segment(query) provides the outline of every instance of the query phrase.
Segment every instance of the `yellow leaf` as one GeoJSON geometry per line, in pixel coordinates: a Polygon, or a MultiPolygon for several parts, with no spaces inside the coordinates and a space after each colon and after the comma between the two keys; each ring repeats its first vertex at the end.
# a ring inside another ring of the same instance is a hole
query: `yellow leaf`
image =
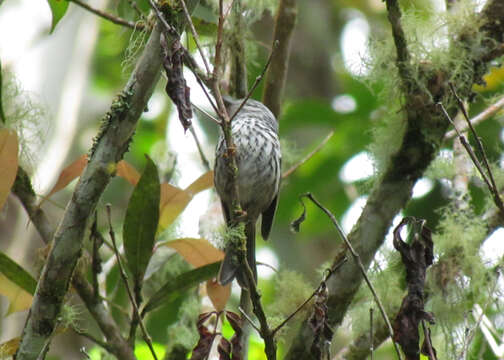
{"type": "Polygon", "coordinates": [[[0,344],[0,359],[4,359],[8,357],[13,356],[16,352],[19,346],[21,338],[17,337],[0,344]]]}
{"type": "Polygon", "coordinates": [[[47,197],[51,197],[50,196],[66,187],[68,184],[81,175],[88,161],[86,154],[83,154],[77,159],[69,165],[62,170],[55,185],[53,187],[47,197]]]}
{"type": "Polygon", "coordinates": [[[136,186],[140,178],[140,175],[138,171],[130,164],[123,160],[122,160],[117,163],[116,174],[116,175],[121,177],[128,181],[131,185],[136,186]]]}
{"type": "Polygon", "coordinates": [[[216,279],[211,279],[206,282],[207,293],[216,311],[221,311],[224,309],[231,294],[231,283],[224,286],[221,286],[216,279]]]}
{"type": "Polygon", "coordinates": [[[189,238],[183,238],[166,242],[159,244],[172,248],[178,252],[188,263],[197,268],[206,265],[222,260],[224,256],[224,252],[218,249],[205,239],[189,238]]]}
{"type": "Polygon", "coordinates": [[[3,295],[7,297],[9,301],[9,306],[6,316],[14,312],[22,311],[27,309],[31,306],[32,300],[32,295],[27,292],[6,277],[0,273],[0,295],[3,295]]]}
{"type": "Polygon", "coordinates": [[[0,210],[3,207],[14,183],[17,174],[18,162],[18,141],[17,134],[10,129],[2,128],[0,131],[0,203],[0,210]]]}
{"type": "Polygon", "coordinates": [[[158,230],[163,230],[173,223],[178,216],[185,208],[191,199],[191,198],[185,191],[164,182],[161,186],[160,213],[159,225],[158,230]]]}
{"type": "Polygon", "coordinates": [[[485,82],[485,86],[475,84],[472,88],[476,91],[482,92],[489,91],[494,91],[503,85],[504,79],[504,66],[499,67],[492,67],[489,72],[482,77],[485,82]]]}
{"type": "Polygon", "coordinates": [[[160,216],[159,226],[158,231],[162,231],[174,222],[174,221],[186,207],[194,195],[213,186],[213,172],[209,171],[201,176],[184,190],[167,183],[161,184],[160,216]]]}
{"type": "Polygon", "coordinates": [[[199,177],[199,178],[190,185],[185,190],[191,197],[204,190],[211,188],[213,185],[213,171],[208,171],[208,172],[199,177]]]}

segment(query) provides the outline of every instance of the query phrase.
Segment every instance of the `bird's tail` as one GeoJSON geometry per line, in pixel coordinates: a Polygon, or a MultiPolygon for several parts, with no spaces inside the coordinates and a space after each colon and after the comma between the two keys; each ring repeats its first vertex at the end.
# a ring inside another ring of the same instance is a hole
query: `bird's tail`
{"type": "MultiPolygon", "coordinates": [[[[226,253],[221,265],[218,276],[218,281],[221,285],[225,285],[231,282],[234,278],[238,276],[238,280],[241,286],[246,285],[245,277],[239,273],[240,268],[235,246],[231,243],[226,249],[226,253]]],[[[255,221],[248,221],[245,225],[247,260],[254,276],[254,279],[257,280],[257,275],[255,253],[255,221]]]]}

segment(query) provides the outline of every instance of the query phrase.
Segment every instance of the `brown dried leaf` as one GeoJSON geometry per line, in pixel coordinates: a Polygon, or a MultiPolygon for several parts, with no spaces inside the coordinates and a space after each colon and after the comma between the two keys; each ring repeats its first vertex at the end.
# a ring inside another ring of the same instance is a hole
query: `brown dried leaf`
{"type": "Polygon", "coordinates": [[[233,312],[226,311],[226,317],[234,331],[234,335],[232,337],[230,341],[232,346],[231,360],[242,360],[243,358],[242,351],[241,340],[243,333],[242,326],[243,328],[243,320],[240,315],[233,312]]]}
{"type": "Polygon", "coordinates": [[[185,191],[181,189],[166,183],[162,183],[161,186],[160,216],[159,225],[159,230],[163,230],[173,223],[173,222],[180,214],[185,208],[189,202],[190,202],[191,198],[185,191]]]}
{"type": "Polygon", "coordinates": [[[394,230],[394,236],[393,243],[396,250],[400,252],[402,261],[406,268],[406,278],[408,289],[408,293],[404,298],[402,302],[401,307],[394,321],[393,326],[394,334],[393,338],[401,347],[407,359],[417,359],[420,351],[419,342],[420,342],[419,329],[420,322],[424,320],[434,323],[434,316],[424,310],[424,291],[426,272],[427,268],[432,265],[433,257],[433,244],[431,236],[431,232],[425,225],[425,221],[411,217],[403,218],[399,225],[394,230]],[[401,237],[401,230],[406,225],[410,225],[409,232],[410,243],[404,242],[401,237]]]}
{"type": "Polygon", "coordinates": [[[219,261],[223,259],[224,255],[223,251],[216,248],[209,242],[205,239],[191,238],[182,238],[176,240],[165,242],[158,245],[160,245],[169,247],[174,249],[190,264],[195,267],[199,267],[219,261]]]}
{"type": "Polygon", "coordinates": [[[87,155],[83,154],[69,165],[63,169],[59,176],[57,181],[47,196],[48,197],[61,190],[67,186],[68,184],[81,175],[88,162],[87,155]]]}
{"type": "Polygon", "coordinates": [[[0,206],[0,210],[5,203],[16,178],[18,166],[18,138],[16,132],[6,128],[1,128],[0,131],[0,206]]]}
{"type": "Polygon", "coordinates": [[[190,185],[184,190],[184,191],[188,193],[191,197],[202,191],[213,187],[214,182],[213,179],[213,171],[208,171],[197,179],[190,185]]]}
{"type": "Polygon", "coordinates": [[[207,172],[197,179],[184,190],[167,183],[161,184],[161,191],[160,212],[161,212],[158,230],[163,230],[173,223],[173,222],[186,207],[194,195],[213,186],[213,172],[207,172]]]}
{"type": "Polygon", "coordinates": [[[131,185],[136,186],[140,178],[140,174],[132,165],[128,163],[124,160],[122,160],[117,163],[116,171],[116,175],[121,177],[128,181],[131,185]]]}
{"type": "Polygon", "coordinates": [[[231,283],[224,286],[220,285],[216,279],[211,279],[206,282],[207,293],[216,311],[222,311],[225,307],[231,294],[231,283]]]}
{"type": "Polygon", "coordinates": [[[216,335],[207,328],[203,323],[215,313],[211,312],[207,312],[199,315],[197,326],[198,332],[200,336],[199,340],[192,353],[191,360],[201,360],[206,359],[209,355],[212,345],[214,339],[216,335]]]}
{"type": "Polygon", "coordinates": [[[312,314],[309,319],[309,323],[314,333],[314,339],[310,350],[316,359],[329,359],[329,348],[333,335],[333,331],[329,325],[328,320],[328,306],[327,308],[328,290],[324,281],[316,294],[312,314]]]}
{"type": "Polygon", "coordinates": [[[190,99],[190,90],[183,75],[183,64],[184,50],[179,40],[174,41],[170,50],[165,41],[162,39],[161,44],[163,51],[163,65],[168,79],[167,84],[165,89],[167,94],[171,99],[177,108],[179,116],[179,119],[185,131],[191,126],[192,110],[190,99]]]}

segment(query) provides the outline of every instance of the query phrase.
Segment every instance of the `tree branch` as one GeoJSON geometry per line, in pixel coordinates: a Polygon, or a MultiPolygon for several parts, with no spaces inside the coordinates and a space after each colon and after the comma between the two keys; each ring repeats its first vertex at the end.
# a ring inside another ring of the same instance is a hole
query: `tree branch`
{"type": "Polygon", "coordinates": [[[272,46],[279,42],[273,59],[266,75],[262,102],[270,109],[278,120],[280,113],[281,105],[287,74],[290,51],[290,43],[296,21],[297,13],[296,0],[281,0],[276,14],[274,32],[272,46]]]}
{"type": "MultiPolygon", "coordinates": [[[[37,359],[48,346],[52,334],[55,329],[64,298],[69,286],[77,261],[81,255],[83,238],[89,219],[112,176],[111,166],[120,161],[127,150],[139,118],[143,112],[159,78],[161,65],[160,33],[162,28],[158,24],[153,31],[139,61],[126,86],[105,117],[104,122],[92,148],[89,161],[81,176],[52,241],[52,247],[40,278],[30,311],[24,328],[21,342],[17,354],[17,360],[37,359]]],[[[193,8],[199,1],[193,0],[188,7],[193,8]]]]}
{"type": "Polygon", "coordinates": [[[246,58],[245,36],[244,33],[245,26],[242,14],[242,0],[234,0],[232,5],[231,16],[232,23],[231,40],[230,38],[231,43],[230,48],[232,49],[231,54],[231,79],[230,94],[239,99],[247,96],[248,90],[247,65],[246,58]]]}

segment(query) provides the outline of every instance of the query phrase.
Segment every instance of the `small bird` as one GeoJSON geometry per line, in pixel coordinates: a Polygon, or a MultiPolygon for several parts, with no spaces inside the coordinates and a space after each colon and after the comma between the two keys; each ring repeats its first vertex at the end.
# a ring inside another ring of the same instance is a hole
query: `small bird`
{"type": "MultiPolygon", "coordinates": [[[[255,256],[255,233],[257,220],[261,215],[261,235],[266,240],[271,230],[277,204],[281,173],[281,154],[278,136],[278,124],[275,117],[267,107],[260,102],[248,98],[246,103],[231,122],[232,137],[236,150],[238,194],[240,204],[245,216],[245,227],[247,259],[257,281],[257,276],[255,256]]],[[[217,192],[220,198],[225,219],[228,226],[230,225],[232,204],[231,194],[231,175],[229,171],[226,145],[222,132],[216,148],[216,157],[214,169],[214,181],[217,192]]],[[[239,265],[232,247],[228,245],[218,276],[218,280],[221,285],[229,284],[238,274],[239,265]]],[[[224,100],[228,113],[232,116],[244,100],[225,97],[224,100]]]]}

